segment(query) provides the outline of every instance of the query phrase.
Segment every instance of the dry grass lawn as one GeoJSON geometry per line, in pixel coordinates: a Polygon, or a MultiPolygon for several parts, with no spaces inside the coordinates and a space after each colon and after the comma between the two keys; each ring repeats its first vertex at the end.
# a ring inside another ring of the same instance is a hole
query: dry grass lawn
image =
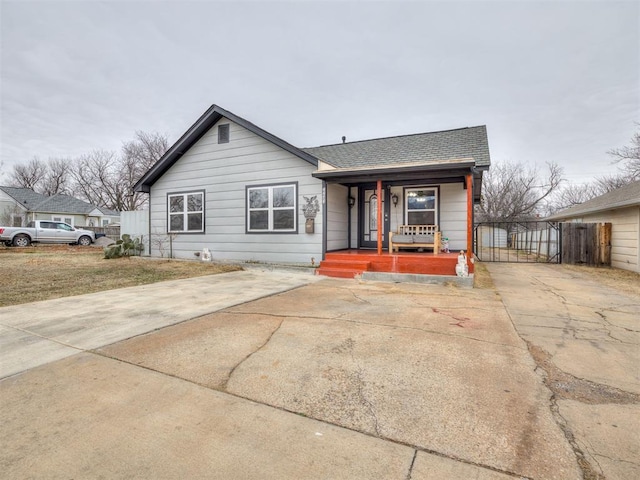
{"type": "Polygon", "coordinates": [[[6,306],[113,289],[146,284],[162,281],[222,273],[241,269],[237,266],[198,262],[155,260],[134,257],[107,260],[103,258],[103,249],[92,247],[68,246],[41,246],[25,248],[12,248],[0,247],[0,306],[6,306]]]}

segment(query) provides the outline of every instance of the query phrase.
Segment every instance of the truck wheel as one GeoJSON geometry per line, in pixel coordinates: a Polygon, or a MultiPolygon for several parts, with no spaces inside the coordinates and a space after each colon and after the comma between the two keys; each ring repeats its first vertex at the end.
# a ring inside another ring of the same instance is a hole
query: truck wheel
{"type": "Polygon", "coordinates": [[[87,236],[81,236],[78,240],[78,242],[77,243],[82,246],[87,246],[91,245],[91,238],[87,236]]]}
{"type": "Polygon", "coordinates": [[[18,247],[27,247],[29,246],[31,242],[30,238],[26,235],[17,235],[13,238],[12,245],[18,247]]]}

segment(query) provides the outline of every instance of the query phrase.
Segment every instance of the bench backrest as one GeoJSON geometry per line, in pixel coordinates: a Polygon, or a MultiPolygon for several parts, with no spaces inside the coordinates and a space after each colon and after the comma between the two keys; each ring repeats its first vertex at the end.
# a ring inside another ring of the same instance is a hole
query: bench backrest
{"type": "Polygon", "coordinates": [[[439,230],[437,225],[400,225],[398,228],[398,234],[411,235],[432,235],[439,230]]]}

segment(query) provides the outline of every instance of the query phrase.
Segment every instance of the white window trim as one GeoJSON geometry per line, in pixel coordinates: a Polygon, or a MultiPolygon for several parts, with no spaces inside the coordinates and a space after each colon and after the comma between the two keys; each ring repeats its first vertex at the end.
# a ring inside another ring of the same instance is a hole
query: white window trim
{"type": "Polygon", "coordinates": [[[199,233],[204,233],[205,229],[205,190],[201,190],[197,191],[179,192],[167,193],[167,232],[170,233],[190,234],[199,233]],[[181,230],[171,230],[171,216],[181,214],[183,215],[183,226],[184,228],[188,227],[188,214],[196,214],[201,212],[202,216],[202,220],[201,229],[195,230],[189,230],[185,229],[181,230]],[[188,195],[202,195],[202,209],[195,211],[188,211],[188,195]],[[183,197],[183,212],[171,212],[171,199],[175,197],[183,197]]]}
{"type": "Polygon", "coordinates": [[[412,212],[421,211],[426,211],[424,212],[433,211],[434,213],[434,225],[439,225],[439,190],[437,186],[425,186],[421,187],[414,187],[406,188],[404,194],[404,218],[405,224],[409,225],[409,200],[408,202],[409,193],[415,191],[434,190],[435,203],[433,209],[411,210],[412,212]]]}
{"type": "Polygon", "coordinates": [[[66,223],[72,227],[74,227],[74,217],[66,217],[58,215],[59,216],[52,216],[51,220],[57,222],[59,222],[66,223]]]}
{"type": "Polygon", "coordinates": [[[246,233],[297,233],[298,229],[298,185],[296,181],[292,183],[288,183],[246,186],[246,233]],[[273,188],[283,188],[285,187],[292,187],[294,192],[293,197],[294,202],[292,207],[273,207],[273,188]],[[292,229],[274,229],[273,212],[280,210],[293,210],[294,224],[292,229]],[[262,189],[268,189],[268,208],[250,208],[250,190],[259,190],[262,189]],[[250,218],[251,211],[268,211],[268,229],[251,229],[250,218]]]}

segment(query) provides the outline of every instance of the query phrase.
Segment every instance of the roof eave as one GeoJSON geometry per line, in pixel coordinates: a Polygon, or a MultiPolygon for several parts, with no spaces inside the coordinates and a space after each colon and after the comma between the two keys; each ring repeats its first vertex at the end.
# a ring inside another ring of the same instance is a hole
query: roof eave
{"type": "Polygon", "coordinates": [[[574,211],[569,211],[572,207],[563,211],[548,217],[547,220],[561,220],[566,218],[570,218],[585,215],[604,212],[606,211],[632,207],[636,206],[640,206],[640,201],[636,199],[631,199],[625,201],[597,207],[582,209],[577,209],[574,211]]]}
{"type": "Polygon", "coordinates": [[[447,173],[452,172],[456,173],[469,172],[475,165],[474,160],[451,164],[429,164],[415,165],[393,166],[374,168],[338,169],[312,172],[313,177],[325,180],[335,180],[340,179],[347,180],[351,178],[364,177],[382,177],[397,174],[412,174],[431,173],[442,172],[447,173]]]}

